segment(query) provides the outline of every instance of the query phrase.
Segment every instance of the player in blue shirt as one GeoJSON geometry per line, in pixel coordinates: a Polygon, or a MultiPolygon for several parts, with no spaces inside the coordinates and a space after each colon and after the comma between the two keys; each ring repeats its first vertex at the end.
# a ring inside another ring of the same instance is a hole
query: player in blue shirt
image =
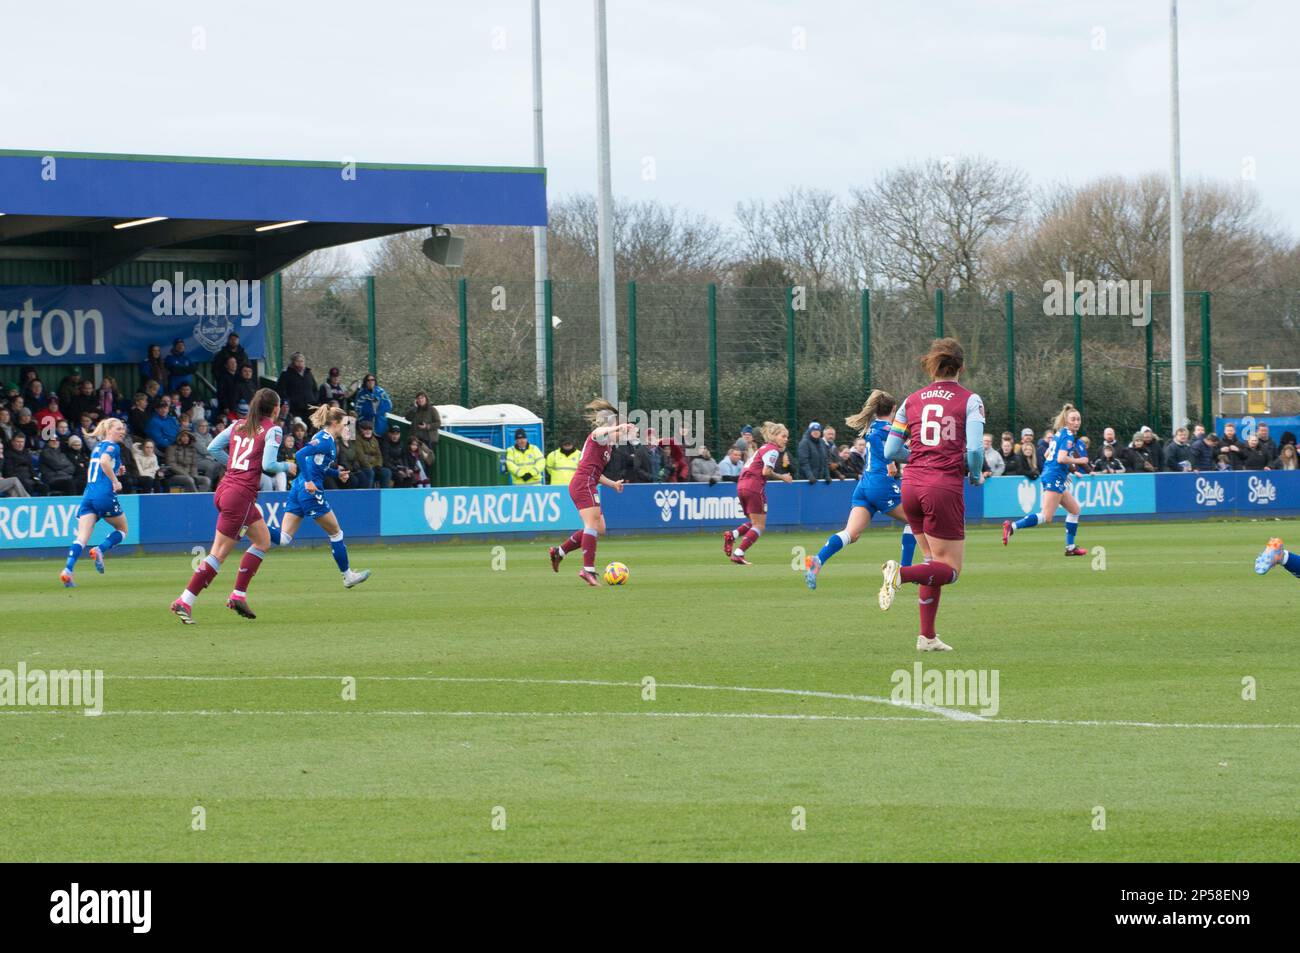
{"type": "Polygon", "coordinates": [[[87,549],[98,573],[104,573],[104,555],[123,541],[129,526],[116,494],[122,489],[118,476],[122,472],[121,445],[125,438],[126,428],[123,421],[113,416],[100,421],[92,434],[98,441],[88,466],[86,486],[78,513],[77,533],[69,550],[65,568],[59,574],[64,587],[75,587],[73,574],[76,562],[86,550],[97,521],[103,519],[113,528],[101,545],[87,549]]]}
{"type": "Polygon", "coordinates": [[[903,523],[901,550],[901,566],[911,565],[917,541],[903,513],[900,484],[895,475],[898,467],[885,458],[884,445],[890,431],[890,418],[896,407],[896,399],[882,390],[873,390],[859,414],[846,418],[846,424],[866,438],[867,452],[863,473],[852,495],[852,507],[845,528],[829,537],[826,543],[816,555],[807,558],[805,580],[809,589],[816,589],[818,575],[825,563],[845,546],[857,541],[875,513],[884,513],[903,523]]]}
{"type": "Polygon", "coordinates": [[[1296,578],[1300,579],[1300,552],[1290,552],[1284,548],[1283,541],[1279,538],[1272,538],[1256,559],[1254,568],[1256,573],[1262,575],[1268,573],[1274,566],[1279,565],[1296,578]]]}
{"type": "Polygon", "coordinates": [[[1066,404],[1059,413],[1054,424],[1055,434],[1047,448],[1041,479],[1042,489],[1041,512],[1030,514],[1014,522],[1008,520],[1003,522],[1003,544],[1007,544],[1014,532],[1051,522],[1058,506],[1066,508],[1066,556],[1087,556],[1087,550],[1076,546],[1075,542],[1080,515],[1080,505],[1069,489],[1070,471],[1077,467],[1086,468],[1089,464],[1086,447],[1080,438],[1081,414],[1072,404],[1066,404]]]}
{"type": "Polygon", "coordinates": [[[343,533],[324,493],[324,480],[328,475],[346,483],[350,472],[336,465],[337,448],[336,439],[345,427],[345,413],[337,407],[323,406],[316,409],[311,418],[311,424],[319,430],[295,455],[299,473],[290,487],[286,512],[279,529],[270,529],[272,542],[282,546],[290,545],[303,518],[314,520],[329,537],[335,562],[342,574],[345,588],[351,588],[367,580],[371,574],[369,570],[351,571],[343,533]]]}

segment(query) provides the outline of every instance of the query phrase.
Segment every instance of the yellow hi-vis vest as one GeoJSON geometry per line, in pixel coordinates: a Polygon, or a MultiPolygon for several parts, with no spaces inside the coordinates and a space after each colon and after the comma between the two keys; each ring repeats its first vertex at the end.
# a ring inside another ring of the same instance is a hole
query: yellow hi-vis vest
{"type": "Polygon", "coordinates": [[[505,460],[506,467],[514,485],[534,485],[541,484],[544,464],[544,457],[540,450],[530,443],[522,452],[514,444],[508,449],[505,460]]]}
{"type": "Polygon", "coordinates": [[[554,485],[567,486],[572,480],[581,456],[581,450],[575,447],[572,453],[566,455],[557,447],[546,456],[546,466],[548,482],[554,485]]]}

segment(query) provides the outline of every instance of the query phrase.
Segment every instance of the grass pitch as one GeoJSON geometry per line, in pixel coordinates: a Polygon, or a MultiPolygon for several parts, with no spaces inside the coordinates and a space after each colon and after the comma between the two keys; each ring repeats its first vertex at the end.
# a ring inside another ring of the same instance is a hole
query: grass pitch
{"type": "Polygon", "coordinates": [[[190,574],[190,555],[111,558],[104,578],[83,561],[76,590],[58,588],[56,561],[0,562],[0,667],[103,669],[106,711],[98,718],[64,710],[0,708],[0,860],[1300,860],[1300,583],[1279,569],[1259,579],[1250,564],[1269,535],[1300,536],[1292,523],[1089,524],[1085,518],[1079,544],[1105,547],[1105,564],[1061,557],[1063,526],[1022,533],[1004,551],[996,528],[972,529],[962,581],[944,591],[939,630],[955,653],[916,654],[914,590],[906,586],[889,614],[875,608],[879,563],[896,552],[897,532],[875,528],[828,565],[814,594],[792,569],[792,546],[817,549],[822,533],[766,534],[747,569],[724,562],[716,535],[602,539],[600,558],[630,565],[628,586],[591,591],[576,580],[573,558],[553,576],[541,541],[504,544],[505,568],[490,544],[353,548],[353,566],[376,572],[364,586],[345,592],[326,549],[273,551],[249,594],[259,619],[245,622],[223,607],[233,563],[197,606],[197,626],[183,627],[165,609],[190,574]],[[980,721],[882,703],[918,659],[929,669],[998,670],[999,711],[980,721]],[[344,700],[344,677],[355,679],[356,700],[344,700]],[[1242,698],[1245,678],[1255,682],[1256,700],[1242,698]]]}

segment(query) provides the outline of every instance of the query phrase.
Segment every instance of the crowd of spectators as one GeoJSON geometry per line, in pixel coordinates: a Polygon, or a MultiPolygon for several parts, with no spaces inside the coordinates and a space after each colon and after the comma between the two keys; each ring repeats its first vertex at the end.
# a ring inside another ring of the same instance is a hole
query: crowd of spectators
{"type": "MultiPolygon", "coordinates": [[[[160,345],[151,345],[139,367],[140,383],[136,391],[124,395],[111,375],[96,381],[74,368],[53,387],[35,366],[21,368],[19,381],[0,385],[0,496],[78,496],[84,491],[95,444],[94,428],[104,417],[117,416],[128,425],[121,480],[126,493],[199,492],[213,490],[225,469],[205,451],[214,436],[247,414],[248,403],[258,386],[256,369],[234,333],[206,368],[187,356],[184,341],[177,339],[165,356],[160,345]],[[200,398],[196,385],[212,395],[200,398]]],[[[340,407],[357,417],[338,442],[339,465],[350,473],[346,482],[331,477],[326,484],[333,489],[429,485],[442,421],[426,393],[420,393],[408,411],[406,433],[387,419],[394,404],[372,374],[349,386],[343,383],[339,368],[331,368],[325,382],[318,386],[303,354],[295,353],[276,384],[282,399],[280,423],[285,433],[279,456],[287,460],[313,435],[309,422],[312,408],[324,404],[340,407]]],[[[263,490],[286,489],[285,474],[263,476],[263,490]]]]}

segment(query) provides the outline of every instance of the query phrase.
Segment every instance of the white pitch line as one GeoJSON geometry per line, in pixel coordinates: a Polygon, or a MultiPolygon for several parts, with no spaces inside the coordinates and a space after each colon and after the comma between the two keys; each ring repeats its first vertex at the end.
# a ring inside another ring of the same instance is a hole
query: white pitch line
{"type": "MultiPolygon", "coordinates": [[[[657,682],[655,688],[687,690],[773,694],[879,704],[937,715],[952,721],[983,721],[987,719],[977,713],[921,703],[897,702],[887,697],[795,689],[657,682]]],[[[439,676],[425,675],[406,676],[362,675],[356,677],[358,681],[374,681],[538,685],[642,688],[642,683],[583,679],[555,679],[439,676]]],[[[128,680],[211,682],[268,681],[291,681],[342,680],[343,675],[291,675],[190,675],[108,675],[104,677],[128,680]]]]}
{"type": "MultiPolygon", "coordinates": [[[[375,710],[370,709],[304,710],[191,709],[187,710],[106,710],[97,713],[99,717],[107,716],[288,717],[339,716],[493,718],[661,718],[851,722],[902,722],[933,725],[942,723],[942,719],[920,718],[911,716],[728,712],[632,711],[569,711],[375,710]]],[[[1300,723],[1169,723],[1130,721],[983,718],[977,720],[984,725],[1209,730],[1300,730],[1300,723]]],[[[0,708],[0,716],[85,715],[82,708],[0,708]]]]}

